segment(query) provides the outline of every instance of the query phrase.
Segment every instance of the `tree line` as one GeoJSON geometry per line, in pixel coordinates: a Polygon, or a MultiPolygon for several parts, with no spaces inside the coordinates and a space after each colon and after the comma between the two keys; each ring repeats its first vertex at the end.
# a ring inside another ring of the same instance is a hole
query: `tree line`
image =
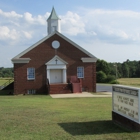
{"type": "Polygon", "coordinates": [[[14,76],[13,69],[14,68],[8,68],[0,67],[0,78],[2,78],[13,77],[14,76]]]}
{"type": "Polygon", "coordinates": [[[109,63],[103,60],[98,59],[96,65],[97,78],[97,82],[102,83],[102,82],[107,83],[117,83],[116,79],[119,78],[139,78],[140,76],[140,61],[130,61],[128,58],[125,62],[121,63],[109,63]]]}

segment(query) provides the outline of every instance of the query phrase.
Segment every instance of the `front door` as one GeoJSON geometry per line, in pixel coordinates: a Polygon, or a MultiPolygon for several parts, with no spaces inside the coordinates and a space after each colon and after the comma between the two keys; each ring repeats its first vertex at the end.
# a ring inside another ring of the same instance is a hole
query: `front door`
{"type": "Polygon", "coordinates": [[[50,72],[50,83],[62,83],[62,70],[60,69],[51,69],[50,72]]]}

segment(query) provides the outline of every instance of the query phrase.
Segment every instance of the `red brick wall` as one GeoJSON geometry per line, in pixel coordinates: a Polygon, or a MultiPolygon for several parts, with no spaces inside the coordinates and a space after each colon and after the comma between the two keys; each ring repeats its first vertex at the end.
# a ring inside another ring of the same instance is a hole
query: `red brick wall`
{"type": "Polygon", "coordinates": [[[88,57],[87,54],[84,53],[63,39],[57,35],[54,35],[54,36],[45,41],[21,57],[24,58],[29,58],[31,59],[29,63],[25,64],[14,64],[14,75],[15,81],[14,92],[15,94],[19,94],[26,93],[28,89],[36,89],[38,93],[41,93],[46,92],[46,67],[45,63],[47,62],[55,56],[55,51],[52,47],[51,45],[52,41],[57,40],[60,42],[60,46],[57,51],[57,55],[68,63],[67,68],[67,78],[68,78],[72,75],[77,75],[77,67],[79,66],[83,66],[84,68],[84,72],[83,87],[88,87],[89,91],[96,91],[96,64],[94,63],[83,63],[81,60],[82,57],[88,57]],[[35,69],[35,80],[30,80],[32,81],[27,80],[27,68],[29,68],[30,67],[34,67],[35,69]]]}

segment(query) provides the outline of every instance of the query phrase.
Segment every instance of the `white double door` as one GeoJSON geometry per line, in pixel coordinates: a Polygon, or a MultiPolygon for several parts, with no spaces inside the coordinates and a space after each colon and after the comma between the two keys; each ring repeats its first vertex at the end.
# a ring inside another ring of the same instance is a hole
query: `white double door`
{"type": "Polygon", "coordinates": [[[63,81],[63,73],[62,69],[51,69],[50,72],[50,83],[62,83],[63,81]]]}

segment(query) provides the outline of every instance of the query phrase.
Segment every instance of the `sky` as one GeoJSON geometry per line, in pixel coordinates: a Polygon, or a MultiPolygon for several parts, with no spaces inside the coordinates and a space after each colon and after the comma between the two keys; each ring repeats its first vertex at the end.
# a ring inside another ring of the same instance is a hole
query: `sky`
{"type": "Polygon", "coordinates": [[[47,35],[47,23],[46,21],[51,12],[53,5],[58,15],[61,19],[61,33],[91,53],[98,58],[104,60],[108,62],[123,62],[128,59],[131,61],[136,60],[140,60],[140,0],[70,0],[72,1],[64,0],[0,0],[0,67],[13,67],[11,59],[29,47],[34,44],[47,35]]]}

